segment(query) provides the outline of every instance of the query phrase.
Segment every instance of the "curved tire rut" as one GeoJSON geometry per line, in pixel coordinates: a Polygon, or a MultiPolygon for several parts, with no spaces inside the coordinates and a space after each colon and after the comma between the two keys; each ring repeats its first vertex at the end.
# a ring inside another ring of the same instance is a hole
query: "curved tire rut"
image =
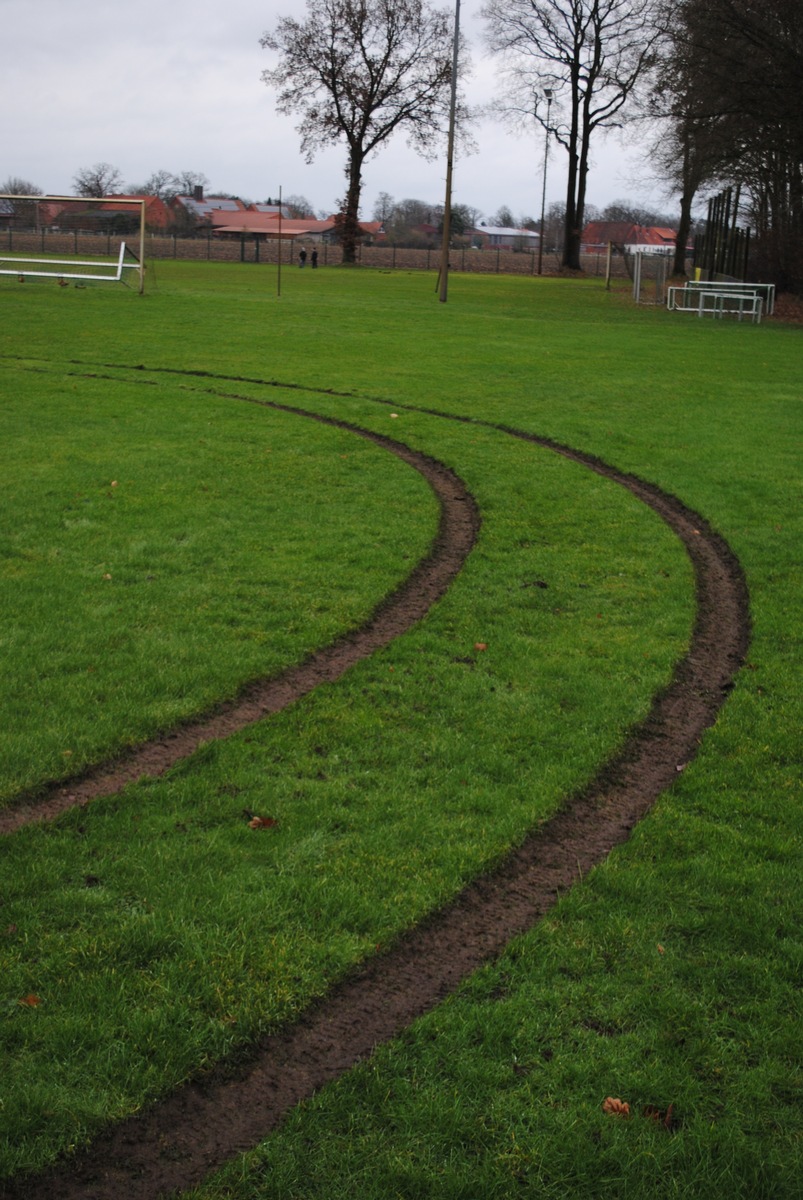
{"type": "MultiPolygon", "coordinates": [[[[626,487],[661,516],[684,543],[694,568],[697,606],[695,626],[688,652],[678,664],[670,685],[656,698],[648,715],[584,791],[567,799],[562,811],[536,830],[492,872],[468,885],[449,905],[403,936],[393,948],[370,959],[292,1025],[254,1046],[244,1066],[184,1085],[148,1110],[109,1129],[73,1159],[36,1176],[11,1181],[0,1194],[6,1200],[145,1200],[193,1186],[235,1153],[252,1147],[272,1131],[290,1108],[364,1058],[446,997],[475,969],[502,952],[511,939],[529,929],[575,881],[627,838],[635,825],[694,756],[704,730],[714,722],[749,644],[748,594],[741,567],[725,542],[701,517],[659,489],[566,446],[512,428],[493,426],[503,433],[547,447],[626,487]]],[[[282,678],[288,702],[294,698],[290,677],[309,668],[308,691],[333,668],[309,662],[282,678]]],[[[435,587],[440,595],[459,567],[475,534],[464,528],[462,548],[451,548],[448,578],[435,587]]],[[[248,700],[224,715],[234,727],[274,710],[272,706],[246,717],[248,700]]],[[[451,501],[463,515],[472,505],[465,492],[458,493],[452,472],[446,472],[451,501]]],[[[382,627],[399,619],[383,608],[370,624],[382,627]]],[[[350,656],[357,635],[350,636],[336,653],[350,656]]],[[[404,588],[423,586],[420,567],[404,588]]],[[[443,519],[439,540],[449,541],[451,524],[443,519]]],[[[383,646],[402,629],[384,635],[373,631],[383,646]]],[[[204,725],[198,741],[214,735],[204,725]]],[[[143,771],[133,766],[125,780],[143,771]]]]}
{"type": "Polygon", "coordinates": [[[461,568],[476,539],[480,524],[477,506],[460,479],[440,462],[395,440],[347,423],[274,402],[228,396],[298,415],[348,431],[378,444],[418,471],[431,486],[440,506],[439,529],[429,553],[394,592],[382,600],[368,621],[278,675],[246,687],[236,699],[218,707],[208,715],[185,724],[71,780],[47,785],[17,799],[11,808],[0,812],[0,836],[33,822],[53,819],[62,812],[100,797],[112,795],[141,777],[157,777],[207,743],[227,736],[293,703],[321,684],[339,679],[349,668],[394,640],[421,619],[444,593],[461,568]]]}

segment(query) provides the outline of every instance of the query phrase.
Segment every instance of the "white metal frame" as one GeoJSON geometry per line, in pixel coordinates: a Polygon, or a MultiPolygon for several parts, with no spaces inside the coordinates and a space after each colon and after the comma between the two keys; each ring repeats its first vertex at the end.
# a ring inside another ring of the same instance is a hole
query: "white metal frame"
{"type": "MultiPolygon", "coordinates": [[[[133,256],[138,260],[129,264],[123,261],[128,246],[122,241],[117,262],[101,262],[94,260],[62,259],[50,259],[25,256],[0,256],[0,263],[63,266],[83,266],[94,267],[98,273],[84,273],[72,271],[45,271],[33,269],[27,266],[0,268],[0,275],[16,275],[22,278],[29,276],[62,279],[92,280],[117,282],[122,281],[124,270],[136,270],[139,280],[139,294],[144,293],[145,267],[145,200],[128,200],[117,202],[139,207],[140,214],[139,229],[139,254],[133,256]]],[[[22,196],[3,194],[0,200],[56,203],[68,201],[87,204],[114,203],[115,197],[22,196]]]]}
{"type": "Polygon", "coordinates": [[[710,284],[692,287],[686,286],[669,287],[667,295],[667,308],[671,311],[686,311],[695,313],[700,317],[707,315],[721,318],[726,315],[735,315],[739,321],[749,315],[753,323],[760,323],[764,302],[761,295],[749,285],[738,292],[735,288],[721,290],[719,284],[710,284]]]}
{"type": "Polygon", "coordinates": [[[656,274],[653,281],[656,295],[655,304],[663,304],[663,291],[666,281],[668,257],[667,250],[656,247],[649,250],[638,249],[633,252],[633,299],[637,304],[641,304],[642,276],[643,259],[654,259],[657,266],[656,274]]]}
{"type": "Polygon", "coordinates": [[[772,315],[775,305],[775,285],[770,283],[752,283],[733,281],[696,280],[687,282],[685,286],[690,290],[696,290],[715,291],[719,293],[737,292],[744,293],[754,292],[762,297],[767,315],[772,315]]]}

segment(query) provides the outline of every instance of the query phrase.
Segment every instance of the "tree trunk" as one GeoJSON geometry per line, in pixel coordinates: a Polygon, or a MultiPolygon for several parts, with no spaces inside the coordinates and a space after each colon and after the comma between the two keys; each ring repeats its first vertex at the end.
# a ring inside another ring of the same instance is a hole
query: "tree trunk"
{"type": "Polygon", "coordinates": [[[579,131],[579,83],[576,71],[573,70],[571,80],[571,120],[568,141],[566,145],[569,160],[567,180],[566,205],[564,216],[564,241],[562,263],[564,267],[572,268],[572,248],[576,223],[576,208],[578,165],[578,155],[577,151],[579,131]]]}
{"type": "Polygon", "coordinates": [[[695,191],[691,185],[687,185],[684,189],[680,201],[680,214],[675,249],[673,268],[673,275],[680,276],[686,276],[686,252],[691,226],[691,212],[695,191]]]}
{"type": "Polygon", "coordinates": [[[359,210],[361,195],[361,178],[362,156],[356,151],[352,149],[347,170],[348,184],[339,232],[342,248],[342,263],[347,264],[355,264],[357,259],[357,245],[361,233],[359,223],[359,210]]]}
{"type": "Polygon", "coordinates": [[[570,232],[571,241],[566,253],[566,265],[573,270],[581,270],[581,256],[582,234],[583,227],[590,142],[588,104],[590,97],[587,97],[584,105],[583,126],[576,184],[577,189],[574,210],[574,218],[573,227],[570,232]]]}
{"type": "Polygon", "coordinates": [[[574,66],[571,75],[571,120],[567,146],[569,163],[564,224],[564,241],[562,265],[570,270],[580,270],[580,252],[585,186],[585,177],[588,167],[588,120],[587,107],[589,98],[582,93],[578,68],[574,66]]]}
{"type": "Polygon", "coordinates": [[[693,126],[684,123],[682,136],[683,154],[679,225],[676,240],[673,268],[673,275],[685,276],[686,272],[685,262],[687,245],[691,227],[691,213],[693,201],[697,191],[698,183],[697,172],[692,172],[692,159],[699,156],[693,154],[691,142],[693,126]]]}

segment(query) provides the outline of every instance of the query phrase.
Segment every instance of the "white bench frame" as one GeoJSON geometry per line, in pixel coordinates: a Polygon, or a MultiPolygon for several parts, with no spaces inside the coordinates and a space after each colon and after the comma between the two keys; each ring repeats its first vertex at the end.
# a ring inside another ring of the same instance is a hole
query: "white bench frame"
{"type": "Polygon", "coordinates": [[[0,267],[0,275],[15,275],[21,278],[29,276],[60,279],[93,280],[120,282],[125,269],[140,271],[139,262],[127,263],[123,261],[126,251],[126,243],[122,241],[117,262],[100,262],[93,260],[34,258],[0,257],[0,264],[5,263],[22,264],[12,268],[0,267]],[[73,271],[53,271],[29,269],[25,264],[31,264],[47,266],[93,267],[104,273],[81,273],[73,271]]]}
{"type": "Polygon", "coordinates": [[[707,315],[720,318],[726,315],[735,315],[740,322],[748,314],[753,323],[760,323],[764,304],[763,297],[754,290],[720,289],[719,284],[708,284],[700,286],[669,287],[667,295],[667,308],[671,311],[681,311],[694,312],[700,317],[707,315]]]}
{"type": "Polygon", "coordinates": [[[687,282],[685,286],[689,290],[715,291],[719,293],[738,292],[753,292],[763,297],[766,314],[770,315],[774,312],[775,302],[775,285],[770,283],[752,283],[733,281],[708,281],[696,280],[687,282]]]}

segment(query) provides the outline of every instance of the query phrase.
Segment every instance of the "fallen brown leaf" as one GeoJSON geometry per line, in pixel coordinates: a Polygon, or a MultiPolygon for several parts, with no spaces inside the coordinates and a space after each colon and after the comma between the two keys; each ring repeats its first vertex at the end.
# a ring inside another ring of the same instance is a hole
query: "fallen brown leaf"
{"type": "Polygon", "coordinates": [[[277,824],[277,820],[270,817],[264,817],[254,816],[248,823],[250,828],[255,829],[265,829],[273,827],[277,824]]]}
{"type": "Polygon", "coordinates": [[[630,1114],[630,1108],[628,1103],[617,1098],[607,1097],[602,1105],[603,1112],[612,1115],[616,1115],[628,1117],[630,1114]]]}
{"type": "Polygon", "coordinates": [[[41,1004],[41,998],[34,994],[29,994],[19,1000],[19,1004],[23,1006],[36,1007],[41,1004]]]}
{"type": "Polygon", "coordinates": [[[673,1117],[673,1110],[674,1106],[670,1103],[666,1110],[662,1110],[656,1106],[652,1105],[646,1105],[641,1112],[644,1117],[653,1121],[657,1124],[663,1125],[665,1129],[671,1130],[674,1124],[673,1117]]]}

